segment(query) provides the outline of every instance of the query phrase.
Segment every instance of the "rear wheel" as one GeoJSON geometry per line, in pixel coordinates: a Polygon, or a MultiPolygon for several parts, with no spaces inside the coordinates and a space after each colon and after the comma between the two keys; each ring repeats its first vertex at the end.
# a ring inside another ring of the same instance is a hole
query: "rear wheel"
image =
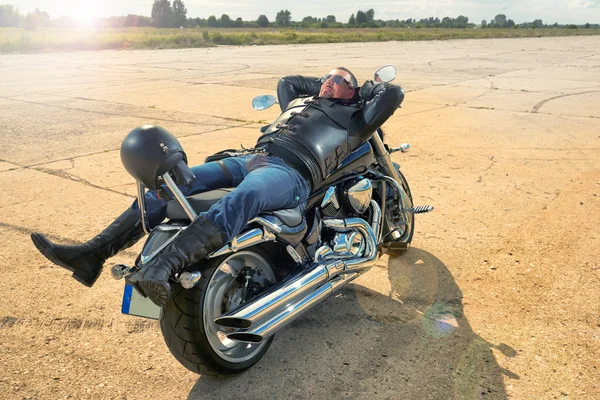
{"type": "Polygon", "coordinates": [[[261,343],[251,344],[227,339],[227,334],[235,330],[217,325],[213,321],[219,316],[238,308],[248,300],[255,297],[266,289],[274,284],[276,280],[273,265],[267,253],[256,247],[208,261],[209,265],[203,271],[202,278],[196,287],[187,290],[178,286],[169,302],[161,311],[160,324],[164,339],[170,351],[180,363],[193,372],[205,375],[227,374],[241,372],[253,366],[266,352],[274,339],[274,335],[261,343]]]}
{"type": "Polygon", "coordinates": [[[386,203],[386,212],[384,218],[384,232],[388,233],[384,239],[383,249],[384,247],[388,254],[397,255],[405,251],[409,246],[412,240],[414,232],[414,213],[412,212],[413,202],[411,192],[407,181],[402,173],[398,164],[394,163],[401,182],[402,191],[399,199],[397,192],[393,189],[388,189],[391,193],[386,203]],[[392,235],[392,231],[396,231],[400,236],[396,240],[392,235]]]}

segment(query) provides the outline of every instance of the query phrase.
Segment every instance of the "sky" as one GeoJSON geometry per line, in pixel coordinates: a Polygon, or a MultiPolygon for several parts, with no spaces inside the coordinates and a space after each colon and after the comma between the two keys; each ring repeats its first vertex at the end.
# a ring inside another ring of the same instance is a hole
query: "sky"
{"type": "MultiPolygon", "coordinates": [[[[470,22],[479,23],[484,19],[489,20],[498,14],[504,14],[517,23],[541,19],[548,24],[556,22],[561,24],[574,23],[600,23],[600,0],[436,0],[411,0],[359,2],[326,2],[322,0],[290,0],[283,2],[270,0],[261,2],[246,0],[183,0],[188,10],[188,18],[197,17],[206,18],[212,14],[218,18],[223,14],[227,14],[233,19],[240,17],[244,20],[255,20],[260,14],[264,14],[272,21],[278,11],[284,8],[291,12],[293,20],[301,20],[304,16],[323,17],[334,14],[338,21],[346,22],[351,14],[359,10],[375,9],[375,19],[398,19],[438,17],[465,15],[469,18],[470,22]]],[[[0,0],[0,4],[11,4],[17,7],[21,13],[25,14],[37,8],[47,12],[54,18],[64,15],[87,20],[92,16],[106,17],[133,14],[149,16],[153,0],[0,0]]]]}

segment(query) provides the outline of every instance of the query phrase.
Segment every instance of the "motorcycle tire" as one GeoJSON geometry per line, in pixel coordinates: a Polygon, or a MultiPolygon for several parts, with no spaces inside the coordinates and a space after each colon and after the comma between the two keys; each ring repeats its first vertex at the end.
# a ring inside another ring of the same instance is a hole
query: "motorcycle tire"
{"type": "MultiPolygon", "coordinates": [[[[248,262],[255,268],[260,264],[261,273],[275,280],[273,263],[268,254],[259,245],[207,261],[202,270],[202,278],[194,288],[186,289],[177,284],[172,297],[161,311],[160,320],[161,331],[168,348],[175,358],[187,369],[197,374],[215,376],[241,372],[251,367],[261,359],[272,343],[274,336],[269,337],[259,344],[250,344],[227,339],[225,335],[233,330],[215,325],[213,319],[222,314],[223,300],[230,286],[237,290],[236,276],[227,277],[232,272],[224,272],[234,264],[233,260],[242,261],[245,269],[248,262]],[[223,298],[211,298],[216,293],[223,293],[223,298]]],[[[232,309],[238,308],[242,303],[232,309]]]]}
{"type": "MultiPolygon", "coordinates": [[[[413,238],[415,221],[414,214],[410,213],[410,220],[407,224],[407,228],[401,237],[397,240],[392,240],[383,244],[383,247],[389,255],[399,255],[407,250],[413,238]]],[[[394,162],[394,166],[395,166],[401,181],[401,185],[406,195],[407,202],[403,203],[403,208],[413,208],[413,201],[411,192],[408,183],[406,179],[400,170],[400,166],[394,162]]],[[[387,222],[387,218],[385,218],[384,228],[389,232],[389,228],[387,222]]],[[[392,212],[388,208],[385,213],[392,212]]]]}

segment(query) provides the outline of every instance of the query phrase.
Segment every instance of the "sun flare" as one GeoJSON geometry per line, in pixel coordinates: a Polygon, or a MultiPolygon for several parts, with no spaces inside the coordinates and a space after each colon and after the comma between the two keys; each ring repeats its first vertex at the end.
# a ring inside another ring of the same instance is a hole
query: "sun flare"
{"type": "Polygon", "coordinates": [[[81,27],[94,27],[97,23],[98,19],[101,15],[101,10],[99,5],[97,1],[85,2],[85,3],[77,1],[72,1],[67,3],[67,6],[65,10],[65,14],[72,18],[76,24],[81,27]]]}

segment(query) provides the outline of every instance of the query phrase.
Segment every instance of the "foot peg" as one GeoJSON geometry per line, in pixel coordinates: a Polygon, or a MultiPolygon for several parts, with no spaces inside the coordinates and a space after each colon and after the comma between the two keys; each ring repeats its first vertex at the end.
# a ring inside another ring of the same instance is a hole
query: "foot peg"
{"type": "Polygon", "coordinates": [[[404,153],[408,152],[410,148],[410,144],[406,143],[404,143],[400,146],[395,148],[389,148],[389,153],[391,154],[399,151],[403,153],[404,153]]]}
{"type": "Polygon", "coordinates": [[[111,273],[113,278],[117,280],[121,279],[130,272],[132,267],[128,266],[124,264],[115,264],[111,269],[111,273]]]}
{"type": "Polygon", "coordinates": [[[434,207],[432,206],[426,205],[428,206],[420,206],[414,207],[408,211],[412,211],[414,215],[415,214],[422,214],[427,213],[434,210],[434,207]]]}

